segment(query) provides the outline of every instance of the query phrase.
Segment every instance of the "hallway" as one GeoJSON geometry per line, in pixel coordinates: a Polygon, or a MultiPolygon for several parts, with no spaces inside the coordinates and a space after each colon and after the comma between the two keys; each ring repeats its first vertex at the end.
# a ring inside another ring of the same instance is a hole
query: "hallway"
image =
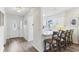
{"type": "Polygon", "coordinates": [[[32,46],[30,42],[28,42],[23,38],[22,37],[20,38],[19,37],[15,38],[7,39],[7,40],[4,46],[4,52],[37,52],[37,50],[32,46]]]}

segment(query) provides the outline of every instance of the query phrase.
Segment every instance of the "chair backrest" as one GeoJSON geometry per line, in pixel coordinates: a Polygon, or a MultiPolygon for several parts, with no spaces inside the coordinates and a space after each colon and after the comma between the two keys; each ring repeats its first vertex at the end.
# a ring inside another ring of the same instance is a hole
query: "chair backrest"
{"type": "Polygon", "coordinates": [[[65,41],[66,36],[66,32],[62,30],[59,37],[60,38],[60,42],[65,41]]]}
{"type": "Polygon", "coordinates": [[[72,35],[72,31],[71,30],[67,30],[66,33],[66,41],[70,41],[72,38],[71,39],[72,35]]]}
{"type": "Polygon", "coordinates": [[[59,35],[58,35],[60,38],[62,31],[63,30],[59,30],[59,35]]]}
{"type": "Polygon", "coordinates": [[[70,30],[66,30],[66,37],[69,37],[70,35],[70,30]]]}
{"type": "Polygon", "coordinates": [[[73,30],[70,30],[70,37],[71,41],[74,39],[72,38],[73,36],[73,30]]]}
{"type": "Polygon", "coordinates": [[[52,37],[52,39],[57,39],[58,37],[59,32],[58,34],[58,32],[54,31],[52,37]]]}
{"type": "Polygon", "coordinates": [[[72,37],[73,33],[73,30],[70,30],[70,34],[72,37]]]}

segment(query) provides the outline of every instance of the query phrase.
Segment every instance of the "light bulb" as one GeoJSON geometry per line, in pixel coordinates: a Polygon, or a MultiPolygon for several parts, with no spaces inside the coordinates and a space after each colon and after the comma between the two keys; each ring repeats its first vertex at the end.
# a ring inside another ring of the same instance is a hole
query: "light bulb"
{"type": "Polygon", "coordinates": [[[21,10],[17,10],[17,12],[21,12],[21,10]]]}

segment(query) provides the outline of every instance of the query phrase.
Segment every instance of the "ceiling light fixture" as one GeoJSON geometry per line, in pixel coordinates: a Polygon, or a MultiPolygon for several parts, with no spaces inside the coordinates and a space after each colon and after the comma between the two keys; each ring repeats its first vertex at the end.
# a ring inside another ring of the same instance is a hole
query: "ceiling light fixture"
{"type": "Polygon", "coordinates": [[[20,12],[24,10],[24,8],[22,7],[16,7],[17,12],[20,12]]]}

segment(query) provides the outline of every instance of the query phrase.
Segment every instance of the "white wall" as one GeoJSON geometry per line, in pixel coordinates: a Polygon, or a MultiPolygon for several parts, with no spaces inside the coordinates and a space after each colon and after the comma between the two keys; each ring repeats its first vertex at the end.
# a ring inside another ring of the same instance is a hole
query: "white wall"
{"type": "Polygon", "coordinates": [[[77,44],[79,44],[79,8],[72,8],[72,9],[66,12],[66,16],[65,19],[66,17],[65,22],[66,27],[74,29],[73,38],[73,42],[77,44]],[[76,24],[76,26],[72,26],[71,24],[71,20],[74,18],[78,19],[76,21],[77,26],[76,24]]]}
{"type": "MultiPolygon", "coordinates": [[[[41,34],[46,35],[51,35],[53,33],[51,32],[57,30],[58,30],[58,26],[60,25],[63,26],[61,25],[66,26],[64,25],[65,21],[64,23],[65,19],[65,13],[63,12],[61,13],[59,13],[55,15],[47,16],[43,16],[42,26],[45,27],[41,30],[43,30],[43,33],[41,34]],[[52,29],[51,27],[52,30],[52,31],[51,31],[50,32],[47,22],[47,21],[51,20],[52,20],[52,29]]],[[[52,12],[51,11],[51,13],[52,13],[52,12]]]]}
{"type": "MultiPolygon", "coordinates": [[[[30,33],[28,34],[28,30],[26,31],[27,34],[26,35],[29,40],[28,35],[30,35],[31,38],[34,39],[31,42],[32,45],[35,47],[38,51],[43,51],[43,40],[42,40],[42,34],[41,34],[41,9],[40,8],[33,8],[27,13],[26,18],[28,20],[29,20],[28,17],[33,17],[33,24],[32,25],[33,26],[33,33],[30,32],[30,33]],[[31,34],[33,34],[33,38],[31,37],[31,34]]],[[[30,28],[28,27],[29,26],[27,22],[27,28],[30,28]]],[[[28,22],[28,21],[27,21],[28,22]]]]}
{"type": "Polygon", "coordinates": [[[23,37],[23,33],[22,24],[21,26],[20,21],[24,20],[23,19],[23,17],[17,15],[7,14],[6,12],[6,26],[7,28],[5,33],[6,35],[6,40],[7,38],[18,37],[23,37]]]}
{"type": "MultiPolygon", "coordinates": [[[[72,8],[70,7],[43,7],[41,8],[42,10],[42,15],[44,16],[48,16],[46,17],[50,16],[53,16],[58,14],[66,11],[72,8]]],[[[62,14],[60,14],[60,15],[61,15],[62,14]]]]}

